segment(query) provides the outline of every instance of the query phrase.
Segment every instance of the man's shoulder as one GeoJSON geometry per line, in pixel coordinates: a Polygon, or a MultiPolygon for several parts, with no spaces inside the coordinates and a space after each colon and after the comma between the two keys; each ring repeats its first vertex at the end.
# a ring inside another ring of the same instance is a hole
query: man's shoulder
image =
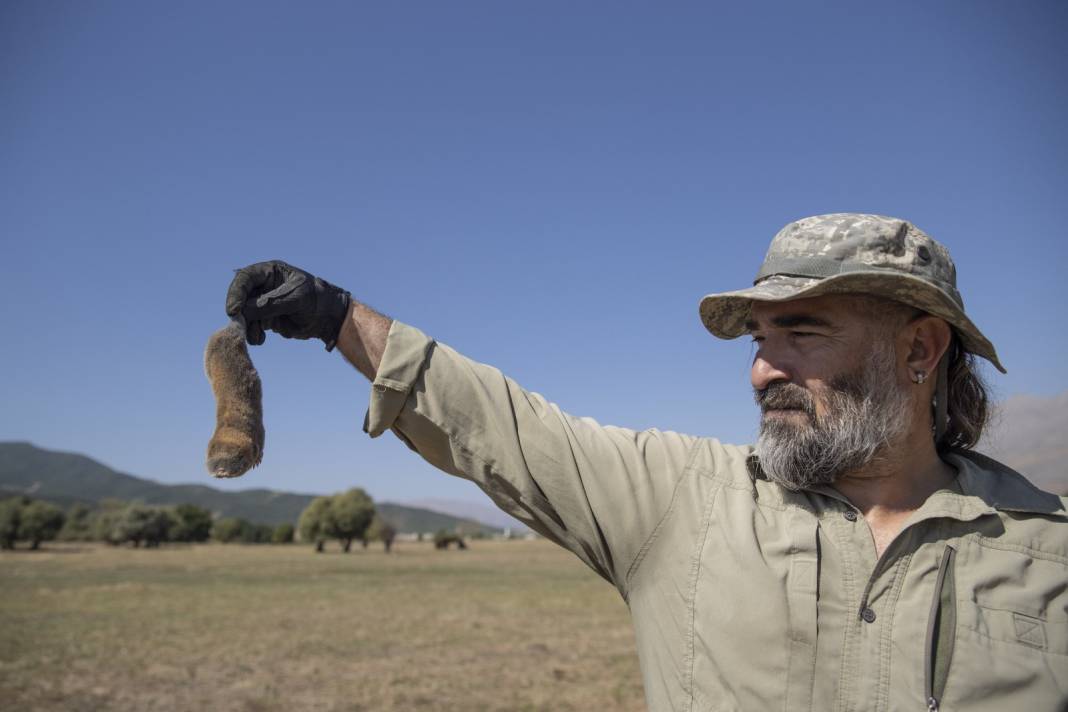
{"type": "Polygon", "coordinates": [[[690,465],[694,473],[721,481],[725,483],[744,486],[750,480],[754,458],[754,449],[752,445],[736,445],[724,443],[715,438],[701,437],[696,440],[693,456],[690,465]]]}
{"type": "Polygon", "coordinates": [[[741,445],[727,444],[713,438],[700,438],[691,466],[695,474],[712,479],[720,486],[730,490],[747,492],[757,505],[781,510],[795,505],[799,498],[804,499],[804,494],[787,490],[777,483],[770,480],[761,469],[754,444],[741,445]]]}
{"type": "Polygon", "coordinates": [[[944,458],[959,469],[958,481],[965,495],[979,500],[994,513],[998,515],[1002,530],[996,538],[1003,543],[1051,553],[1068,563],[1068,499],[1040,489],[1023,475],[1007,465],[981,453],[970,451],[955,451],[944,458]]]}
{"type": "Polygon", "coordinates": [[[1067,499],[1039,488],[1022,474],[1011,467],[984,454],[974,451],[954,451],[946,456],[947,460],[959,470],[961,483],[967,493],[981,498],[993,508],[1003,511],[1014,511],[1068,518],[1067,499]]]}

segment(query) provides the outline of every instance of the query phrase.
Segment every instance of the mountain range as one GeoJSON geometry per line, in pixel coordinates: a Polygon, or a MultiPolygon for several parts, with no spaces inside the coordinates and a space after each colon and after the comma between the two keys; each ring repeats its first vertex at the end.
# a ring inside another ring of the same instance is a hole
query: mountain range
{"type": "MultiPolygon", "coordinates": [[[[233,516],[264,524],[295,523],[303,510],[317,495],[254,489],[232,492],[223,491],[204,485],[185,484],[169,485],[119,472],[85,455],[44,449],[27,442],[0,442],[0,494],[22,494],[68,506],[75,503],[93,505],[105,499],[117,499],[155,505],[192,504],[205,508],[220,516],[233,516]]],[[[400,532],[433,532],[441,529],[498,534],[504,527],[492,526],[465,516],[455,516],[443,512],[380,501],[375,508],[400,532]]]]}
{"type": "Polygon", "coordinates": [[[1049,397],[1027,395],[1019,395],[1008,398],[995,407],[993,417],[980,446],[979,450],[1013,467],[1042,489],[1061,495],[1068,495],[1068,395],[1068,391],[1049,397]]]}

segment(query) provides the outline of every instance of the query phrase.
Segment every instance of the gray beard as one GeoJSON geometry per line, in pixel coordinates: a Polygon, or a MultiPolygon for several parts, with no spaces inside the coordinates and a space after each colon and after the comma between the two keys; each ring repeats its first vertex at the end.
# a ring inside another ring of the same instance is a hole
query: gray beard
{"type": "Polygon", "coordinates": [[[881,338],[873,347],[865,365],[855,372],[834,378],[819,396],[825,403],[825,415],[816,416],[814,395],[803,387],[789,383],[774,383],[764,390],[754,392],[762,412],[761,427],[755,450],[762,469],[768,478],[791,490],[798,490],[818,484],[830,484],[844,474],[864,469],[881,456],[890,445],[908,430],[910,405],[908,394],[897,385],[893,346],[881,338]],[[804,422],[763,416],[768,408],[796,408],[805,414],[804,422]]]}

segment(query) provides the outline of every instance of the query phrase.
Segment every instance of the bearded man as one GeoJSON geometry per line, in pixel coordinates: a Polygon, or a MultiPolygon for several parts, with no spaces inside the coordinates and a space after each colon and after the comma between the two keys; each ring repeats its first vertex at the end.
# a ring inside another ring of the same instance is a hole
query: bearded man
{"type": "Polygon", "coordinates": [[[648,706],[654,710],[740,710],[1056,709],[1068,695],[1068,526],[1064,501],[1034,487],[1013,470],[973,451],[987,419],[987,395],[974,369],[977,356],[1003,371],[993,346],[965,314],[948,250],[906,221],[874,215],[838,214],[799,219],[776,234],[752,288],[706,296],[699,305],[702,322],[718,338],[751,335],[757,346],[750,376],[762,417],[755,447],[655,430],[637,432],[574,417],[491,368],[351,300],[347,292],[282,262],[258,263],[238,272],[227,296],[227,313],[246,318],[250,343],[263,343],[265,329],[334,346],[373,383],[364,429],[374,438],[389,429],[435,467],[475,482],[504,510],[575,554],[620,591],[632,614],[648,706]]]}

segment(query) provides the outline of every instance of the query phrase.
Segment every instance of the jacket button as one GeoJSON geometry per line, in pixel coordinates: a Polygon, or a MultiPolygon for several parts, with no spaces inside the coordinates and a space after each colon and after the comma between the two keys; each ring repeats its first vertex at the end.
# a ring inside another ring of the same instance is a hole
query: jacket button
{"type": "Polygon", "coordinates": [[[861,612],[861,617],[865,622],[869,623],[873,623],[876,618],[876,613],[870,607],[864,607],[861,612]]]}
{"type": "Polygon", "coordinates": [[[845,519],[851,522],[855,522],[858,517],[857,512],[851,509],[845,511],[844,514],[845,519]]]}

